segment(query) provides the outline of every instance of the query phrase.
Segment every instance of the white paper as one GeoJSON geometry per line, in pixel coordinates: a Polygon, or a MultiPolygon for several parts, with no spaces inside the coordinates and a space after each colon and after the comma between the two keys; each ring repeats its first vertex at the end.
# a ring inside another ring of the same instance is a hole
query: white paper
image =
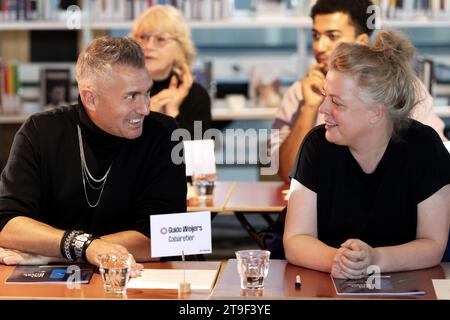
{"type": "Polygon", "coordinates": [[[181,282],[189,282],[191,285],[191,290],[207,290],[211,291],[215,282],[218,270],[208,270],[188,269],[184,270],[178,269],[144,269],[141,277],[130,279],[127,288],[154,289],[178,289],[181,282]]]}
{"type": "Polygon", "coordinates": [[[450,279],[434,279],[432,280],[435,292],[438,300],[450,300],[450,279]]]}
{"type": "Polygon", "coordinates": [[[198,174],[207,174],[216,173],[216,169],[214,149],[214,141],[211,139],[207,140],[199,140],[183,141],[184,152],[184,156],[186,169],[186,176],[191,176],[194,172],[198,174]]]}
{"type": "Polygon", "coordinates": [[[150,216],[151,244],[151,253],[152,257],[157,257],[176,256],[181,255],[183,251],[185,255],[212,253],[211,234],[211,214],[208,210],[203,212],[196,212],[169,214],[153,215],[150,216]]]}

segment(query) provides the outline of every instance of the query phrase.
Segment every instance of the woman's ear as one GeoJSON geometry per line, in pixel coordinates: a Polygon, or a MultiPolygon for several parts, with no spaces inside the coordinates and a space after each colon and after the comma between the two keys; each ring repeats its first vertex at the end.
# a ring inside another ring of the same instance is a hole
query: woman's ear
{"type": "Polygon", "coordinates": [[[380,103],[377,103],[375,106],[371,107],[371,115],[369,121],[371,124],[375,124],[379,122],[380,120],[384,118],[386,110],[385,109],[384,105],[380,103]]]}

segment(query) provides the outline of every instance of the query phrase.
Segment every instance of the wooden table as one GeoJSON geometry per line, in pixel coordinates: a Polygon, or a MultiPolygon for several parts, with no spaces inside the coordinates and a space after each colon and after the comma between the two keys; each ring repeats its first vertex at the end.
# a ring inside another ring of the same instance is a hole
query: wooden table
{"type": "MultiPolygon", "coordinates": [[[[190,293],[179,295],[178,290],[146,289],[128,289],[125,297],[119,294],[108,294],[104,292],[102,281],[98,271],[95,272],[89,284],[84,284],[80,285],[80,289],[71,289],[63,284],[5,284],[5,281],[13,271],[14,266],[10,266],[0,265],[0,299],[109,299],[119,299],[121,300],[134,299],[199,299],[203,300],[209,298],[210,293],[205,291],[194,291],[190,293]]],[[[151,269],[180,269],[184,267],[187,269],[196,269],[215,270],[220,268],[221,262],[190,262],[163,262],[145,263],[143,267],[151,269]]]]}
{"type": "Polygon", "coordinates": [[[450,263],[443,263],[439,266],[432,268],[414,271],[413,272],[418,284],[418,289],[425,291],[425,295],[419,296],[404,296],[400,297],[384,296],[337,296],[331,279],[330,274],[309,269],[298,267],[290,264],[283,260],[271,260],[268,275],[265,281],[265,286],[263,290],[241,290],[240,285],[239,276],[237,272],[236,263],[236,259],[230,259],[227,264],[211,295],[211,299],[319,299],[400,299],[407,300],[430,299],[434,300],[436,297],[432,283],[432,279],[445,279],[446,277],[444,270],[449,270],[450,263]],[[301,276],[302,284],[301,290],[295,288],[295,278],[297,274],[301,276]]]}
{"type": "Polygon", "coordinates": [[[233,212],[242,226],[261,248],[264,247],[263,240],[256,229],[251,224],[245,215],[248,214],[259,214],[265,219],[268,224],[272,223],[274,219],[269,215],[272,213],[279,213],[284,209],[287,204],[286,193],[282,191],[289,189],[289,185],[282,182],[237,182],[231,195],[225,206],[225,210],[233,212]]]}
{"type": "Polygon", "coordinates": [[[201,211],[210,211],[214,213],[223,212],[225,209],[226,204],[236,184],[235,182],[227,182],[220,181],[216,182],[212,199],[205,201],[199,201],[199,199],[195,197],[187,200],[187,208],[188,212],[201,211]]]}
{"type": "Polygon", "coordinates": [[[231,196],[227,202],[225,208],[227,211],[253,213],[267,212],[272,213],[280,212],[287,204],[287,200],[285,200],[283,190],[289,190],[289,185],[283,182],[273,181],[259,181],[257,182],[237,182],[231,196]]]}
{"type": "Polygon", "coordinates": [[[282,182],[265,182],[261,181],[255,182],[226,182],[221,181],[216,182],[213,199],[206,202],[201,202],[196,198],[191,198],[187,200],[188,212],[201,211],[212,211],[212,219],[218,214],[234,214],[242,226],[261,248],[263,245],[263,241],[257,231],[251,224],[245,215],[248,214],[260,214],[269,224],[274,221],[270,215],[272,213],[280,213],[287,204],[285,197],[286,193],[282,191],[289,189],[289,185],[282,182]]]}

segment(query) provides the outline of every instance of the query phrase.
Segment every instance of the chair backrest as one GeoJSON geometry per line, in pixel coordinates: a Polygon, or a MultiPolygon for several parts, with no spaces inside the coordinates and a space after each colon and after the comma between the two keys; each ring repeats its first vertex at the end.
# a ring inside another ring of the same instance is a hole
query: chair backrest
{"type": "Polygon", "coordinates": [[[285,221],[287,211],[287,207],[285,207],[274,222],[270,224],[268,228],[260,232],[260,234],[263,240],[263,245],[265,246],[262,248],[271,252],[271,259],[285,259],[284,247],[283,242],[283,237],[285,221]]]}

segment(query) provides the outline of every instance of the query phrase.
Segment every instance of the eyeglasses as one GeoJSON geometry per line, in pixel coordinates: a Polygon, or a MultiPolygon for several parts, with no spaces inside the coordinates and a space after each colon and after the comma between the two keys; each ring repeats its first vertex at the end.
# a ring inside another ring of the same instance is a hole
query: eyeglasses
{"type": "Polygon", "coordinates": [[[143,45],[147,45],[152,38],[153,38],[153,43],[155,47],[160,48],[161,48],[167,45],[170,40],[178,40],[174,37],[165,36],[157,35],[141,34],[137,36],[137,38],[138,42],[143,45]]]}

